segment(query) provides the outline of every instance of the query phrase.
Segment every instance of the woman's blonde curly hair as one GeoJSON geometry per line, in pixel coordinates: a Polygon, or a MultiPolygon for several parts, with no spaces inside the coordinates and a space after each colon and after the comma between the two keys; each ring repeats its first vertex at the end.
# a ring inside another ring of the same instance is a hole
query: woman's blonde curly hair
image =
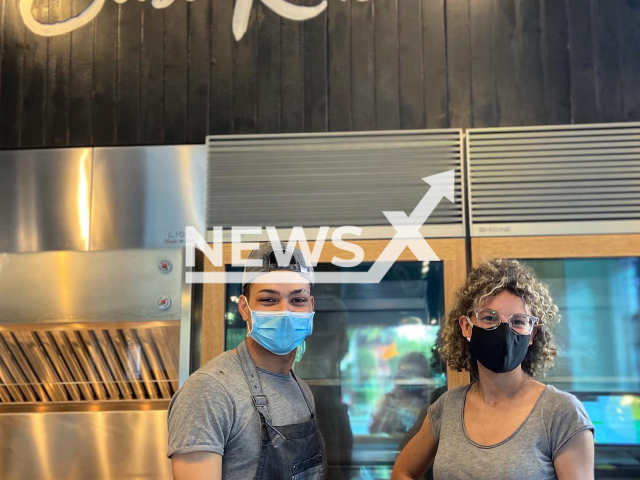
{"type": "Polygon", "coordinates": [[[557,353],[550,328],[559,321],[558,307],[553,303],[546,286],[536,279],[532,269],[512,259],[495,259],[486,262],[471,271],[464,286],[457,292],[454,307],[449,313],[441,330],[438,342],[440,354],[450,368],[459,371],[468,370],[473,378],[477,378],[477,365],[471,358],[469,343],[463,335],[459,322],[460,316],[468,316],[474,308],[478,307],[489,297],[494,296],[503,291],[507,291],[521,298],[528,308],[530,314],[538,317],[537,331],[522,363],[522,368],[527,374],[541,376],[552,366],[553,358],[557,353]]]}

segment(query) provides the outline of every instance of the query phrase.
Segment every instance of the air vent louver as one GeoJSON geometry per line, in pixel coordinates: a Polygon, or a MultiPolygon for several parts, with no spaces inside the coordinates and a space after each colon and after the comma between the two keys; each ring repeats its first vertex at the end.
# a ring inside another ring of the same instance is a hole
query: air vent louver
{"type": "Polygon", "coordinates": [[[390,226],[382,211],[403,211],[410,213],[429,189],[422,178],[455,168],[455,204],[443,199],[427,221],[427,226],[438,226],[436,236],[464,236],[461,178],[461,152],[462,136],[460,130],[435,130],[398,132],[362,132],[350,134],[320,134],[208,137],[207,204],[207,228],[241,226],[307,227],[353,225],[363,227],[390,226]]]}
{"type": "Polygon", "coordinates": [[[485,129],[470,129],[467,134],[469,193],[471,230],[473,236],[508,235],[615,233],[631,233],[640,231],[640,123],[619,124],[485,129]]]}

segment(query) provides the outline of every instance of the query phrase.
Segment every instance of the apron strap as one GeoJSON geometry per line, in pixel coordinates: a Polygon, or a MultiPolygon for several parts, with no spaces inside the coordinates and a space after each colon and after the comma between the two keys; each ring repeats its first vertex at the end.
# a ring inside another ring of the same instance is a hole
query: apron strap
{"type": "Polygon", "coordinates": [[[246,381],[249,387],[255,407],[259,413],[264,418],[267,425],[273,429],[277,434],[271,442],[275,448],[281,445],[285,439],[281,433],[273,427],[272,418],[270,414],[269,403],[267,398],[263,392],[255,365],[248,350],[245,339],[238,345],[237,350],[246,381]]]}
{"type": "Polygon", "coordinates": [[[307,397],[296,376],[292,369],[291,374],[293,378],[296,382],[298,386],[307,405],[311,415],[314,417],[315,413],[310,402],[307,397]]]}

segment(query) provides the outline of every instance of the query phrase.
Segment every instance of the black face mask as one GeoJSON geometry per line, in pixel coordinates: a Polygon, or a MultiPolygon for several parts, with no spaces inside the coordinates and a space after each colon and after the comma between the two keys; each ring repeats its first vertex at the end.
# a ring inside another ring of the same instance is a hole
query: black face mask
{"type": "Polygon", "coordinates": [[[509,372],[520,366],[526,355],[528,348],[531,335],[519,335],[514,333],[506,323],[502,323],[495,330],[486,330],[480,327],[473,326],[470,344],[470,348],[472,359],[477,361],[490,370],[496,373],[500,373],[509,372]]]}

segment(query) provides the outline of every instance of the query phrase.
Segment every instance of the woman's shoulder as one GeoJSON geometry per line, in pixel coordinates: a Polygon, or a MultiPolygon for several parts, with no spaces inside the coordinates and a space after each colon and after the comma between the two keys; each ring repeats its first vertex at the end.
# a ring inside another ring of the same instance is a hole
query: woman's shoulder
{"type": "Polygon", "coordinates": [[[578,398],[571,393],[559,389],[552,385],[546,384],[540,400],[547,407],[551,407],[555,413],[561,415],[568,411],[572,411],[576,409],[583,411],[584,407],[578,398]]]}

